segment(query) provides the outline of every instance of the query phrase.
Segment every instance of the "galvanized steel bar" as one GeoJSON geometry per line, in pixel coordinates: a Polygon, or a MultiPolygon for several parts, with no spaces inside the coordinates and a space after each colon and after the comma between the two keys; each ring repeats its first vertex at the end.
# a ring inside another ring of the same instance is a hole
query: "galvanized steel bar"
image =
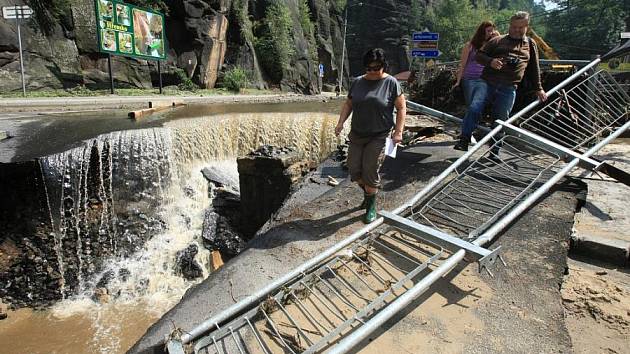
{"type": "Polygon", "coordinates": [[[291,271],[260,290],[238,302],[217,315],[211,318],[184,334],[181,338],[182,343],[186,344],[209,330],[217,323],[222,323],[230,319],[234,316],[254,305],[266,296],[311,268],[325,260],[363,236],[370,231],[375,229],[382,224],[382,217],[372,223],[363,227],[352,234],[347,238],[291,271]]]}

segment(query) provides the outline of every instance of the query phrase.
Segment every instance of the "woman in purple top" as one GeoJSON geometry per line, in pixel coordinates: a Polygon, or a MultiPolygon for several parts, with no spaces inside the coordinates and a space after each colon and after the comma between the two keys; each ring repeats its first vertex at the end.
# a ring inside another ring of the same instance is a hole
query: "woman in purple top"
{"type": "Polygon", "coordinates": [[[454,86],[462,85],[465,100],[468,108],[466,114],[463,119],[461,136],[460,141],[453,147],[458,150],[467,151],[472,134],[483,111],[486,102],[487,92],[487,86],[481,77],[484,66],[478,63],[475,59],[477,51],[490,39],[499,34],[494,24],[489,21],[484,21],[478,27],[470,42],[466,43],[462,51],[459,69],[457,73],[457,80],[454,86]]]}

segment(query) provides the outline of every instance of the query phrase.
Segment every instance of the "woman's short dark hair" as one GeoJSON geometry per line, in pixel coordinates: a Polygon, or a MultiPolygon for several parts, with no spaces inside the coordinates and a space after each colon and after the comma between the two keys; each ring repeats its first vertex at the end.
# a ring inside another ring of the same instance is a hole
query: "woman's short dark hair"
{"type": "Polygon", "coordinates": [[[491,27],[496,28],[495,24],[493,22],[489,21],[483,21],[478,27],[475,33],[470,42],[475,49],[480,49],[481,47],[484,43],[486,39],[486,33],[485,35],[486,28],[491,27]]]}
{"type": "Polygon", "coordinates": [[[387,64],[384,50],[380,48],[374,48],[369,50],[364,54],[363,59],[363,63],[364,67],[370,66],[368,65],[375,62],[382,64],[384,68],[387,68],[387,64]]]}

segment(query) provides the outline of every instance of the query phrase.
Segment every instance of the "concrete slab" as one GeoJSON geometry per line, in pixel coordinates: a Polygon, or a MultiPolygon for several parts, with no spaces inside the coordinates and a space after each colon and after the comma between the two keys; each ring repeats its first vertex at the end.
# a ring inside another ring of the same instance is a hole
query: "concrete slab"
{"type": "Polygon", "coordinates": [[[0,141],[8,138],[9,136],[7,132],[5,131],[0,131],[0,141]]]}
{"type": "MultiPolygon", "coordinates": [[[[589,257],[603,260],[621,266],[628,266],[630,254],[630,213],[627,208],[630,201],[630,187],[604,176],[592,175],[583,179],[588,189],[586,200],[580,211],[576,214],[574,230],[572,237],[572,251],[589,257]]],[[[612,165],[625,171],[630,171],[630,146],[627,139],[620,139],[617,143],[608,145],[598,154],[599,158],[606,161],[612,165]]]]}

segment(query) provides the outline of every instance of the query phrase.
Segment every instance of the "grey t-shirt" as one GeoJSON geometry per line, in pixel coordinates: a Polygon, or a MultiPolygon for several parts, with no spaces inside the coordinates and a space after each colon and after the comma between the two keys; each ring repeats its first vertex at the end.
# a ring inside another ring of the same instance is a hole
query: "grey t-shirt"
{"type": "Polygon", "coordinates": [[[348,96],[352,101],[353,114],[351,124],[351,129],[356,135],[363,136],[371,136],[386,132],[392,129],[395,125],[394,116],[394,105],[396,98],[402,94],[402,89],[397,79],[390,75],[379,80],[367,80],[363,76],[354,81],[349,90],[348,96]]]}

